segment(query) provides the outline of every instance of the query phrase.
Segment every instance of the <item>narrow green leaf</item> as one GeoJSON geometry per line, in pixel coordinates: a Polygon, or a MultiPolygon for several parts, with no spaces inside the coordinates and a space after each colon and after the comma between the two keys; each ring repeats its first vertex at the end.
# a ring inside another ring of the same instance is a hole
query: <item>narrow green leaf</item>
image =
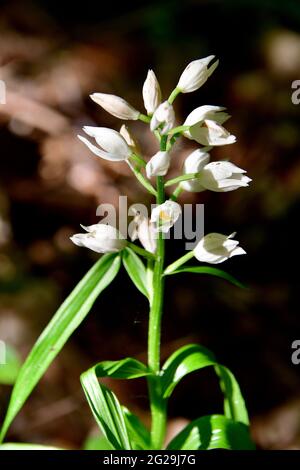
{"type": "Polygon", "coordinates": [[[126,428],[124,413],[118,400],[114,393],[98,381],[96,374],[95,367],[94,367],[81,374],[81,380],[82,386],[94,417],[102,432],[114,449],[119,450],[130,450],[131,448],[128,432],[126,428]]]}
{"type": "Polygon", "coordinates": [[[63,450],[55,447],[41,445],[37,444],[23,443],[5,443],[0,445],[0,451],[5,450],[14,450],[12,451],[19,450],[63,450]]]}
{"type": "Polygon", "coordinates": [[[251,440],[248,427],[241,423],[229,419],[222,415],[212,415],[199,418],[187,425],[169,444],[167,448],[169,450],[209,450],[216,449],[239,450],[254,450],[255,448],[251,440]]]}
{"type": "Polygon", "coordinates": [[[18,373],[21,367],[21,362],[19,357],[16,351],[9,345],[3,343],[3,348],[0,347],[0,357],[4,356],[3,357],[5,362],[4,364],[0,362],[0,384],[11,385],[15,383],[18,373]]]}
{"type": "Polygon", "coordinates": [[[179,349],[171,355],[162,368],[162,389],[164,398],[168,398],[176,386],[183,377],[192,372],[208,366],[211,366],[217,364],[215,358],[212,352],[201,346],[196,344],[189,344],[179,349]]]}
{"type": "Polygon", "coordinates": [[[231,275],[220,269],[212,267],[198,266],[185,266],[183,267],[178,269],[168,274],[169,275],[177,274],[180,273],[185,272],[201,274],[206,274],[218,277],[224,279],[228,281],[234,285],[241,288],[245,288],[247,287],[231,275]]]}
{"type": "Polygon", "coordinates": [[[46,370],[74,331],[85,318],[99,294],[112,282],[119,270],[121,261],[119,254],[107,254],[100,258],[79,283],[68,297],[63,303],[40,336],[28,356],[20,371],[12,393],[7,413],[1,430],[0,441],[2,441],[11,423],[46,370]]]}
{"type": "Polygon", "coordinates": [[[135,359],[131,358],[126,358],[118,361],[103,361],[94,366],[96,375],[98,377],[109,377],[119,379],[131,379],[145,376],[151,374],[146,365],[135,359]]]}
{"type": "Polygon", "coordinates": [[[147,286],[147,280],[146,269],[144,264],[137,254],[131,249],[127,247],[123,252],[122,255],[123,264],[128,274],[132,281],[140,292],[149,298],[147,286]]]}
{"type": "Polygon", "coordinates": [[[247,425],[249,424],[249,419],[247,410],[244,399],[241,392],[239,385],[231,371],[223,366],[219,365],[214,367],[217,374],[220,378],[220,385],[224,395],[224,412],[225,416],[233,420],[238,421],[247,425]]]}
{"type": "Polygon", "coordinates": [[[131,444],[133,450],[146,450],[151,448],[151,442],[150,433],[137,416],[128,410],[127,408],[123,407],[123,409],[125,416],[126,427],[129,434],[131,444]]]}
{"type": "Polygon", "coordinates": [[[224,412],[227,417],[245,424],[249,424],[247,409],[239,386],[232,372],[225,367],[217,363],[213,353],[207,349],[197,344],[190,344],[181,348],[171,355],[162,368],[162,389],[164,398],[168,398],[176,386],[185,375],[208,366],[213,366],[217,374],[220,378],[220,385],[224,395],[224,412]]]}

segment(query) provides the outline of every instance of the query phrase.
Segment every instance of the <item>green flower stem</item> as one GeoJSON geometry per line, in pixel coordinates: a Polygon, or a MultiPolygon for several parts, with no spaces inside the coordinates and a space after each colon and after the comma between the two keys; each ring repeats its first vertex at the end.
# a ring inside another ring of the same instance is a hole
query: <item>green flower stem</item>
{"type": "Polygon", "coordinates": [[[151,116],[143,115],[145,114],[140,113],[138,119],[143,122],[145,123],[149,123],[151,120],[151,116]]]}
{"type": "Polygon", "coordinates": [[[150,252],[140,247],[129,241],[127,241],[127,246],[137,253],[138,254],[150,260],[155,260],[155,255],[154,255],[150,252]]]}
{"type": "MultiPolygon", "coordinates": [[[[154,374],[149,377],[148,381],[152,421],[151,432],[152,449],[161,449],[164,441],[166,429],[166,401],[162,396],[160,373],[160,354],[161,332],[161,321],[163,308],[164,288],[164,280],[163,275],[165,251],[165,241],[163,237],[163,233],[159,232],[159,236],[157,242],[157,250],[153,273],[153,294],[150,311],[148,338],[148,365],[154,374]]],[[[159,205],[165,201],[164,180],[160,175],[157,179],[157,192],[156,203],[159,205]]],[[[166,148],[167,142],[167,136],[161,136],[160,148],[163,152],[166,148]]]]}
{"type": "Polygon", "coordinates": [[[190,251],[183,256],[167,267],[164,272],[164,275],[166,275],[170,274],[195,256],[193,251],[190,251]]]}
{"type": "Polygon", "coordinates": [[[165,187],[168,187],[181,182],[181,181],[185,181],[198,178],[200,175],[200,173],[188,173],[190,174],[185,174],[169,180],[165,183],[165,187]]]}
{"type": "Polygon", "coordinates": [[[173,104],[174,101],[178,95],[179,93],[180,95],[181,91],[180,89],[176,87],[172,92],[169,97],[168,100],[169,103],[172,104],[173,104]]]}
{"type": "Polygon", "coordinates": [[[170,130],[168,134],[172,136],[177,134],[179,135],[188,130],[192,126],[188,126],[183,125],[176,127],[170,130]]]}
{"type": "Polygon", "coordinates": [[[139,182],[153,195],[156,197],[157,196],[157,192],[153,186],[151,184],[143,175],[139,170],[132,165],[130,163],[130,167],[134,173],[139,182]]]}
{"type": "Polygon", "coordinates": [[[136,154],[132,154],[130,158],[132,160],[138,163],[141,167],[145,167],[146,166],[146,162],[143,159],[143,158],[136,154]]]}
{"type": "Polygon", "coordinates": [[[183,190],[181,186],[179,184],[176,189],[174,191],[170,197],[170,199],[176,202],[179,196],[183,190]]]}

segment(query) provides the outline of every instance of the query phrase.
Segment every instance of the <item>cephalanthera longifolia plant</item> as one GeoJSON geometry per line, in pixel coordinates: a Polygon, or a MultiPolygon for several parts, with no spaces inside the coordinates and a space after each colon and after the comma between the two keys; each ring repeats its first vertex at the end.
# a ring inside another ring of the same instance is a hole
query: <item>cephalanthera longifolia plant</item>
{"type": "Polygon", "coordinates": [[[149,219],[139,211],[135,212],[130,242],[116,227],[99,223],[84,228],[85,233],[75,234],[71,239],[76,245],[88,248],[103,255],[80,282],[58,310],[37,341],[22,367],[15,384],[1,433],[3,439],[11,423],[45,371],[73,332],[87,315],[97,297],[115,278],[122,262],[132,281],[149,302],[148,359],[147,365],[133,358],[101,362],[82,374],[81,382],[89,404],[106,442],[113,449],[164,449],[167,420],[167,409],[168,401],[176,386],[187,374],[211,365],[220,379],[220,386],[224,396],[224,414],[200,417],[186,426],[168,445],[167,449],[247,449],[252,448],[248,427],[248,415],[239,386],[232,372],[217,362],[212,352],[197,344],[189,344],[174,352],[161,367],[160,354],[161,330],[165,281],[168,276],[184,272],[207,274],[223,278],[240,287],[239,282],[227,273],[213,266],[185,264],[194,258],[198,261],[214,265],[245,252],[234,238],[235,234],[227,235],[212,233],[205,235],[194,248],[169,266],[165,267],[165,235],[175,223],[182,211],[177,199],[182,191],[200,192],[206,190],[225,192],[248,186],[250,180],[243,170],[228,161],[210,162],[209,150],[213,147],[235,143],[235,138],[222,126],[229,116],[223,107],[206,105],[198,107],[190,113],[183,124],[175,127],[174,101],[179,94],[193,92],[203,85],[218,65],[218,61],[213,62],[214,55],[190,63],[183,72],[176,87],[167,100],[162,102],[160,86],[153,71],[149,71],[143,87],[143,98],[147,115],[141,113],[119,96],[97,93],[91,95],[92,100],[114,116],[123,120],[139,120],[149,125],[157,140],[159,148],[156,154],[146,163],[129,129],[123,125],[120,132],[102,127],[83,127],[84,131],[92,140],[79,136],[80,140],[96,155],[110,161],[125,161],[139,181],[156,199],[156,205],[149,219]],[[115,394],[98,380],[103,377],[126,379],[144,377],[147,381],[152,422],[150,431],[127,409],[120,404],[115,394]],[[182,175],[165,181],[172,158],[172,147],[181,135],[202,145],[185,159],[182,175]],[[168,200],[165,194],[165,188],[173,185],[175,189],[168,200]],[[138,239],[144,248],[132,242],[138,239]]]}

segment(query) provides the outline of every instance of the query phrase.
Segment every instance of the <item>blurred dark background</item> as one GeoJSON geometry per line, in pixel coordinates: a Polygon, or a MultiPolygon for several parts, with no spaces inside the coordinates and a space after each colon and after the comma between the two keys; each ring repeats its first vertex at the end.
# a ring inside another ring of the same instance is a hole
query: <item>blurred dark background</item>
{"type": "MultiPolygon", "coordinates": [[[[195,106],[206,104],[225,105],[232,116],[227,127],[238,137],[237,144],[213,150],[212,158],[227,158],[248,171],[253,181],[249,188],[225,194],[210,193],[184,194],[181,201],[205,203],[205,232],[238,233],[238,238],[249,255],[230,260],[223,267],[248,285],[250,289],[240,290],[220,280],[187,274],[168,279],[163,324],[163,357],[187,342],[199,342],[215,352],[219,360],[235,373],[246,399],[252,422],[252,434],[259,447],[266,449],[300,448],[300,367],[291,363],[291,343],[300,336],[298,267],[299,263],[300,165],[299,107],[291,103],[291,83],[300,78],[300,3],[296,0],[198,0],[147,2],[91,2],[67,3],[50,1],[0,2],[0,77],[7,85],[7,103],[0,106],[0,339],[13,346],[23,359],[63,299],[97,258],[92,252],[75,247],[68,239],[71,234],[78,231],[80,222],[87,225],[98,221],[94,211],[101,202],[118,203],[119,194],[127,194],[130,202],[146,200],[146,194],[133,180],[126,165],[109,163],[92,156],[75,137],[82,125],[102,125],[118,129],[121,123],[88,99],[91,92],[117,93],[142,111],[141,90],[148,68],[154,68],[166,98],[176,84],[180,73],[189,61],[214,54],[221,60],[217,71],[199,91],[179,97],[175,105],[179,124],[195,106]]],[[[122,271],[115,282],[102,294],[89,315],[50,368],[15,421],[9,433],[9,440],[45,443],[79,449],[95,426],[80,386],[79,374],[98,360],[115,359],[130,355],[146,359],[147,304],[122,271]]],[[[197,416],[221,411],[222,403],[217,381],[210,369],[186,378],[176,390],[170,402],[169,414],[174,427],[197,416]]],[[[110,383],[122,401],[148,422],[146,388],[142,380],[110,383]]],[[[140,122],[131,125],[148,157],[155,152],[155,144],[140,122]]],[[[191,149],[191,142],[181,142],[173,173],[179,172],[183,159],[191,149]]],[[[184,252],[183,241],[170,241],[167,256],[171,261],[184,252]]],[[[0,389],[0,413],[4,414],[11,387],[2,385],[0,389]]]]}

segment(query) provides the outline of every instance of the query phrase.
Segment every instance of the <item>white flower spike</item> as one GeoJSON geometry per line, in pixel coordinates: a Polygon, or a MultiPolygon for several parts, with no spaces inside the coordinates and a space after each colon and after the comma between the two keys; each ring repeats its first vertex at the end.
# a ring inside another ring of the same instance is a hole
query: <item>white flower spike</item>
{"type": "Polygon", "coordinates": [[[156,231],[167,233],[174,224],[175,224],[182,212],[181,207],[179,204],[171,200],[167,200],[162,204],[156,207],[152,210],[151,217],[151,221],[155,226],[156,231]]]}
{"type": "Polygon", "coordinates": [[[130,105],[127,101],[122,98],[115,95],[102,93],[94,93],[89,97],[98,104],[109,113],[118,118],[124,120],[135,120],[139,119],[140,112],[130,105]]]}
{"type": "Polygon", "coordinates": [[[197,60],[190,62],[181,75],[176,88],[180,90],[183,93],[187,93],[192,92],[200,88],[207,80],[216,68],[219,62],[218,60],[212,64],[210,68],[207,67],[214,57],[216,56],[212,55],[205,58],[197,60]]]}
{"type": "Polygon", "coordinates": [[[150,123],[150,127],[151,131],[155,130],[161,125],[163,125],[163,129],[159,132],[163,135],[167,134],[174,126],[175,120],[175,115],[173,107],[168,101],[164,101],[164,102],[160,104],[156,110],[153,115],[150,123]]]}
{"type": "Polygon", "coordinates": [[[227,236],[222,234],[216,233],[210,233],[202,238],[197,245],[194,250],[194,255],[199,261],[208,263],[213,264],[217,264],[221,263],[234,256],[246,254],[245,250],[238,246],[239,242],[233,239],[236,233],[232,233],[231,235],[227,236]]]}
{"type": "Polygon", "coordinates": [[[190,127],[188,131],[184,133],[186,137],[195,141],[205,146],[220,146],[225,145],[232,144],[236,142],[236,136],[232,135],[222,126],[213,120],[206,119],[200,123],[201,125],[196,124],[196,125],[190,127]]]}
{"type": "Polygon", "coordinates": [[[78,138],[96,155],[104,159],[112,161],[123,161],[128,159],[132,153],[131,149],[122,136],[117,131],[107,128],[101,127],[97,127],[85,126],[83,128],[84,132],[95,139],[99,147],[96,146],[83,136],[78,135],[78,138]]]}
{"type": "Polygon", "coordinates": [[[132,229],[131,238],[132,241],[139,239],[144,248],[148,251],[154,254],[156,250],[156,246],[157,244],[156,240],[157,236],[153,223],[144,215],[138,211],[134,210],[135,214],[134,218],[131,224],[132,229]]]}
{"type": "Polygon", "coordinates": [[[144,83],[142,92],[143,94],[144,105],[148,115],[152,115],[160,104],[161,102],[161,91],[160,86],[155,74],[152,70],[149,70],[146,79],[144,83]]]}
{"type": "Polygon", "coordinates": [[[127,243],[126,239],[122,235],[117,229],[112,226],[103,224],[95,224],[87,227],[83,226],[81,227],[88,233],[83,233],[75,234],[70,238],[72,242],[78,246],[88,248],[98,253],[109,253],[116,252],[120,251],[124,249],[127,243]]]}
{"type": "Polygon", "coordinates": [[[150,159],[146,166],[146,173],[148,178],[150,178],[154,176],[163,176],[167,174],[170,164],[170,153],[166,151],[159,151],[150,159]]]}

